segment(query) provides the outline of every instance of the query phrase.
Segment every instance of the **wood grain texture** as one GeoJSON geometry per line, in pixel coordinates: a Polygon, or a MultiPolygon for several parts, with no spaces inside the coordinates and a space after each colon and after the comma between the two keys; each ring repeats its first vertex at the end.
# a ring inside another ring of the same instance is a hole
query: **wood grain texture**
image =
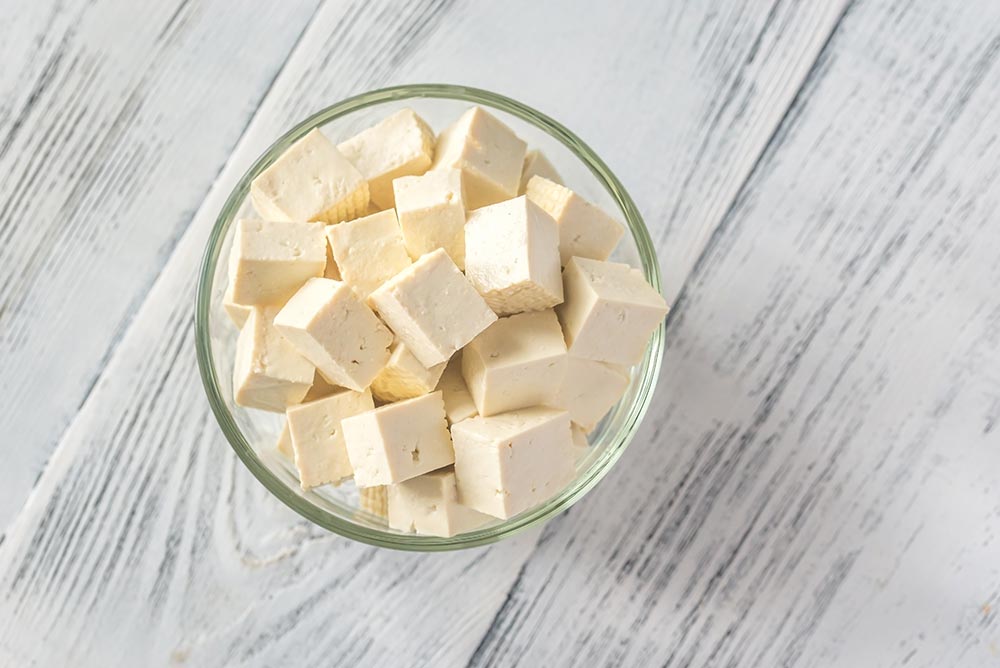
{"type": "Polygon", "coordinates": [[[987,665],[994,655],[1000,588],[996,562],[1000,307],[994,295],[1000,240],[989,219],[996,207],[997,16],[983,6],[944,10],[927,3],[859,3],[827,37],[842,13],[840,4],[639,3],[627,17],[547,3],[426,3],[327,3],[317,14],[61,441],[37,487],[0,548],[0,662],[16,665],[253,665],[310,664],[413,665],[987,665]],[[646,424],[615,472],[578,506],[543,529],[487,549],[442,556],[396,554],[352,544],[312,528],[273,501],[231,455],[205,406],[193,357],[191,310],[195,268],[211,222],[235,179],[268,142],[294,119],[347,94],[374,86],[418,79],[446,79],[511,92],[578,129],[631,186],[665,252],[679,252],[681,237],[699,244],[722,222],[673,316],[663,381],[646,424]],[[558,64],[558,76],[526,75],[557,54],[574,54],[558,64]],[[797,98],[798,84],[824,44],[824,54],[797,98]]]}
{"type": "Polygon", "coordinates": [[[0,532],[21,505],[70,420],[86,398],[123,333],[317,5],[318,0],[253,5],[213,0],[176,0],[142,3],[120,0],[74,1],[62,3],[19,2],[5,5],[0,29],[0,304],[0,356],[4,373],[0,401],[5,408],[0,427],[7,447],[0,496],[0,532]]]}
{"type": "MultiPolygon", "coordinates": [[[[103,0],[95,4],[27,5],[14,15],[0,87],[7,94],[0,103],[0,198],[6,201],[0,250],[0,354],[11,382],[0,388],[0,399],[12,408],[2,425],[13,447],[0,494],[0,531],[20,506],[76,410],[86,398],[251,113],[318,0],[280,4],[241,3],[233,13],[219,1],[138,3],[103,0]]],[[[842,7],[838,0],[805,7],[784,4],[632,2],[628,14],[613,8],[580,10],[567,1],[555,3],[417,3],[399,12],[390,5],[330,2],[338,21],[318,27],[314,39],[333,42],[324,52],[302,49],[290,65],[290,89],[278,121],[259,130],[268,141],[289,122],[345,96],[383,85],[416,81],[467,83],[508,93],[558,117],[592,144],[626,182],[659,238],[668,298],[672,297],[768,139],[842,7]]]]}
{"type": "Polygon", "coordinates": [[[845,19],[809,83],[696,271],[668,327],[668,349],[655,412],[616,471],[568,516],[551,523],[472,661],[473,665],[846,666],[988,666],[1000,663],[1000,626],[995,613],[1000,592],[1000,441],[996,427],[1000,394],[1000,227],[996,226],[1000,164],[997,130],[1000,111],[1000,14],[996,7],[860,2],[845,19]]]}

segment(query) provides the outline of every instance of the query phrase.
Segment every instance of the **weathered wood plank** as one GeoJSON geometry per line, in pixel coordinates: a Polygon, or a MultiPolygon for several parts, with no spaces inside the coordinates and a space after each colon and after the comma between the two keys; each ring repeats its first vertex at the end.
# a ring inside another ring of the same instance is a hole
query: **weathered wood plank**
{"type": "Polygon", "coordinates": [[[1000,595],[1000,442],[996,425],[1000,407],[1000,233],[995,219],[1000,195],[1000,7],[972,3],[862,2],[849,13],[820,62],[821,76],[810,82],[692,278],[668,327],[668,349],[655,412],[616,471],[568,516],[551,524],[473,659],[473,665],[913,666],[994,665],[1000,655],[1000,624],[995,613],[1000,595]]]}
{"type": "Polygon", "coordinates": [[[648,186],[631,164],[645,150],[671,175],[706,168],[739,182],[757,160],[753,147],[706,140],[697,119],[722,96],[731,95],[743,109],[717,128],[756,139],[756,151],[763,149],[772,129],[746,122],[791,100],[798,82],[788,71],[804,72],[837,15],[827,6],[644,3],[623,20],[611,6],[578,13],[576,3],[418,3],[327,4],[317,15],[108,363],[0,550],[0,658],[14,662],[94,664],[153,663],[276,665],[294,659],[439,666],[466,663],[501,607],[540,535],[536,532],[485,550],[442,556],[402,555],[355,545],[317,531],[279,507],[239,465],[217,431],[203,399],[192,354],[191,319],[194,274],[209,227],[228,190],[252,159],[290,122],[323,105],[359,90],[409,80],[453,80],[514,94],[574,126],[603,153],[645,203],[655,232],[662,233],[662,184],[648,186]],[[557,81],[526,75],[561,56],[557,81]],[[497,66],[497,48],[517,44],[511,65],[497,66]],[[641,71],[670,75],[669,86],[651,87],[641,71]],[[645,99],[659,114],[636,113],[632,99],[645,99]],[[609,45],[600,58],[588,46],[609,45]],[[579,92],[595,90],[602,94],[582,100],[579,92]],[[542,33],[525,40],[525,30],[542,33]]]}
{"type": "Polygon", "coordinates": [[[71,418],[82,404],[161,267],[166,261],[273,78],[317,6],[318,0],[256,5],[209,0],[139,3],[123,0],[57,3],[23,2],[4,7],[0,60],[0,354],[5,380],[0,386],[0,402],[5,408],[0,428],[6,446],[0,497],[0,532],[19,508],[71,418]]]}

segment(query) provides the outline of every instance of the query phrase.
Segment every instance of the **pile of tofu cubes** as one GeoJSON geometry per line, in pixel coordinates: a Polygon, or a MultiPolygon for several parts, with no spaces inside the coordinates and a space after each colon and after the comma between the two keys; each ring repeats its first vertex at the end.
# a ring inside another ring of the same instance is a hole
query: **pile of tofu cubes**
{"type": "Polygon", "coordinates": [[[250,199],[259,218],[236,220],[224,307],[239,329],[232,387],[237,405],[287,414],[278,449],[293,461],[303,489],[354,479],[364,509],[386,517],[394,530],[449,537],[526,511],[561,491],[575,476],[576,462],[587,447],[587,434],[621,397],[629,383],[629,366],[641,361],[650,336],[668,311],[663,299],[634,267],[606,261],[625,232],[620,223],[564,185],[552,165],[494,116],[474,106],[436,137],[428,124],[409,108],[336,145],[316,128],[300,139],[252,182],[250,199]]]}

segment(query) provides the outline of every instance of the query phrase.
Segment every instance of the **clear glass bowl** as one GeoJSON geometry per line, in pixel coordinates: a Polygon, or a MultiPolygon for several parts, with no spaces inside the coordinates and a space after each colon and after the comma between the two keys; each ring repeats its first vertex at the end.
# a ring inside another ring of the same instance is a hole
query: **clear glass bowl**
{"type": "Polygon", "coordinates": [[[562,492],[542,504],[511,519],[497,522],[478,530],[449,538],[409,535],[388,528],[384,520],[359,508],[357,491],[352,483],[301,491],[293,465],[275,450],[283,416],[235,406],[232,394],[232,366],[237,333],[221,305],[227,282],[226,266],[233,235],[232,222],[239,217],[255,217],[248,196],[251,181],[293,143],[316,126],[337,143],[402,108],[411,107],[439,132],[471,105],[482,105],[514,129],[533,148],[540,148],[560,172],[567,185],[624,220],[630,233],[622,240],[612,259],[640,267],[651,285],[661,290],[658,262],[647,230],[631,197],[601,159],[573,133],[549,117],[513,99],[479,89],[441,84],[424,84],[385,88],[349,98],[310,116],[278,139],[239,181],[223,207],[209,239],[200,274],[195,317],[197,355],[204,388],[221,429],[243,463],[271,493],[302,516],[331,531],[365,543],[404,550],[437,551],[489,544],[545,521],[571,506],[606,475],[627,447],[650,402],[660,366],[663,348],[663,324],[652,336],[642,363],[631,369],[631,382],[623,398],[590,436],[591,449],[577,464],[577,476],[562,492]]]}

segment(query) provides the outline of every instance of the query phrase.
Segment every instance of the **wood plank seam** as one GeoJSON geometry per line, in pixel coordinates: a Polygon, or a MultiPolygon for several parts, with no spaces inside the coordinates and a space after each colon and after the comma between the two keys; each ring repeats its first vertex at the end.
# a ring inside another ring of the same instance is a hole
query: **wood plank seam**
{"type": "MultiPolygon", "coordinates": [[[[700,268],[704,258],[710,253],[732,219],[761,165],[778,149],[802,106],[807,92],[813,89],[822,76],[829,59],[835,37],[857,0],[848,0],[832,26],[816,56],[768,140],[760,150],[745,178],[733,196],[723,215],[716,224],[706,244],[702,249],[683,282],[676,301],[667,316],[666,325],[668,332],[673,318],[682,311],[675,306],[684,298],[685,287],[690,279],[700,268]]],[[[538,548],[537,543],[522,566],[490,625],[479,641],[466,667],[493,665],[495,657],[488,655],[489,645],[505,623],[528,563],[538,548]]],[[[762,27],[746,60],[752,60],[756,53],[763,34],[769,27],[776,5],[772,5],[768,19],[762,27]]],[[[763,402],[765,406],[773,406],[777,399],[776,394],[771,400],[763,402]]],[[[756,419],[756,424],[762,424],[767,414],[756,419]]],[[[751,525],[740,542],[740,546],[750,533],[751,525]]],[[[545,529],[546,533],[555,525],[553,521],[545,529]]],[[[732,553],[731,560],[735,560],[739,549],[732,553]]],[[[762,514],[764,507],[762,503],[757,515],[762,514]]]]}
{"type": "MultiPolygon", "coordinates": [[[[76,414],[84,407],[98,384],[104,378],[108,363],[131,326],[137,313],[158,278],[159,273],[146,283],[130,304],[121,325],[114,334],[99,362],[99,370],[94,374],[76,408],[76,414]]],[[[319,4],[306,22],[289,50],[281,67],[277,69],[266,87],[258,103],[258,109],[268,97],[291,57],[295,53],[323,5],[319,4]]],[[[55,457],[66,434],[72,426],[74,419],[70,419],[56,439],[56,444],[33,481],[30,495],[34,490],[52,458],[55,457]]],[[[181,238],[187,230],[187,226],[171,237],[168,247],[164,251],[165,258],[164,263],[168,262],[181,238]]],[[[216,184],[228,163],[228,159],[221,163],[214,176],[205,189],[200,199],[203,200],[216,184]]],[[[237,140],[238,145],[254,122],[256,113],[248,116],[237,140]]],[[[184,0],[170,19],[170,25],[176,25],[179,16],[190,0],[184,0]]],[[[0,147],[0,158],[13,140],[13,130],[0,147]]],[[[1,545],[10,526],[5,524],[0,532],[1,545]]],[[[5,303],[0,305],[0,316],[9,305],[5,303]]],[[[123,108],[122,113],[130,109],[134,112],[134,107],[126,104],[123,108]]],[[[11,524],[15,521],[18,513],[14,513],[11,519],[11,524]]],[[[22,113],[27,113],[31,107],[27,104],[22,113]]],[[[121,119],[121,112],[112,127],[121,119]]],[[[0,223],[5,217],[0,212],[0,223]]],[[[163,33],[168,32],[168,27],[164,28],[163,33]]],[[[194,219],[193,213],[188,224],[194,219]]],[[[6,225],[0,225],[1,231],[6,225]]],[[[39,92],[32,97],[40,96],[39,92]]]]}

